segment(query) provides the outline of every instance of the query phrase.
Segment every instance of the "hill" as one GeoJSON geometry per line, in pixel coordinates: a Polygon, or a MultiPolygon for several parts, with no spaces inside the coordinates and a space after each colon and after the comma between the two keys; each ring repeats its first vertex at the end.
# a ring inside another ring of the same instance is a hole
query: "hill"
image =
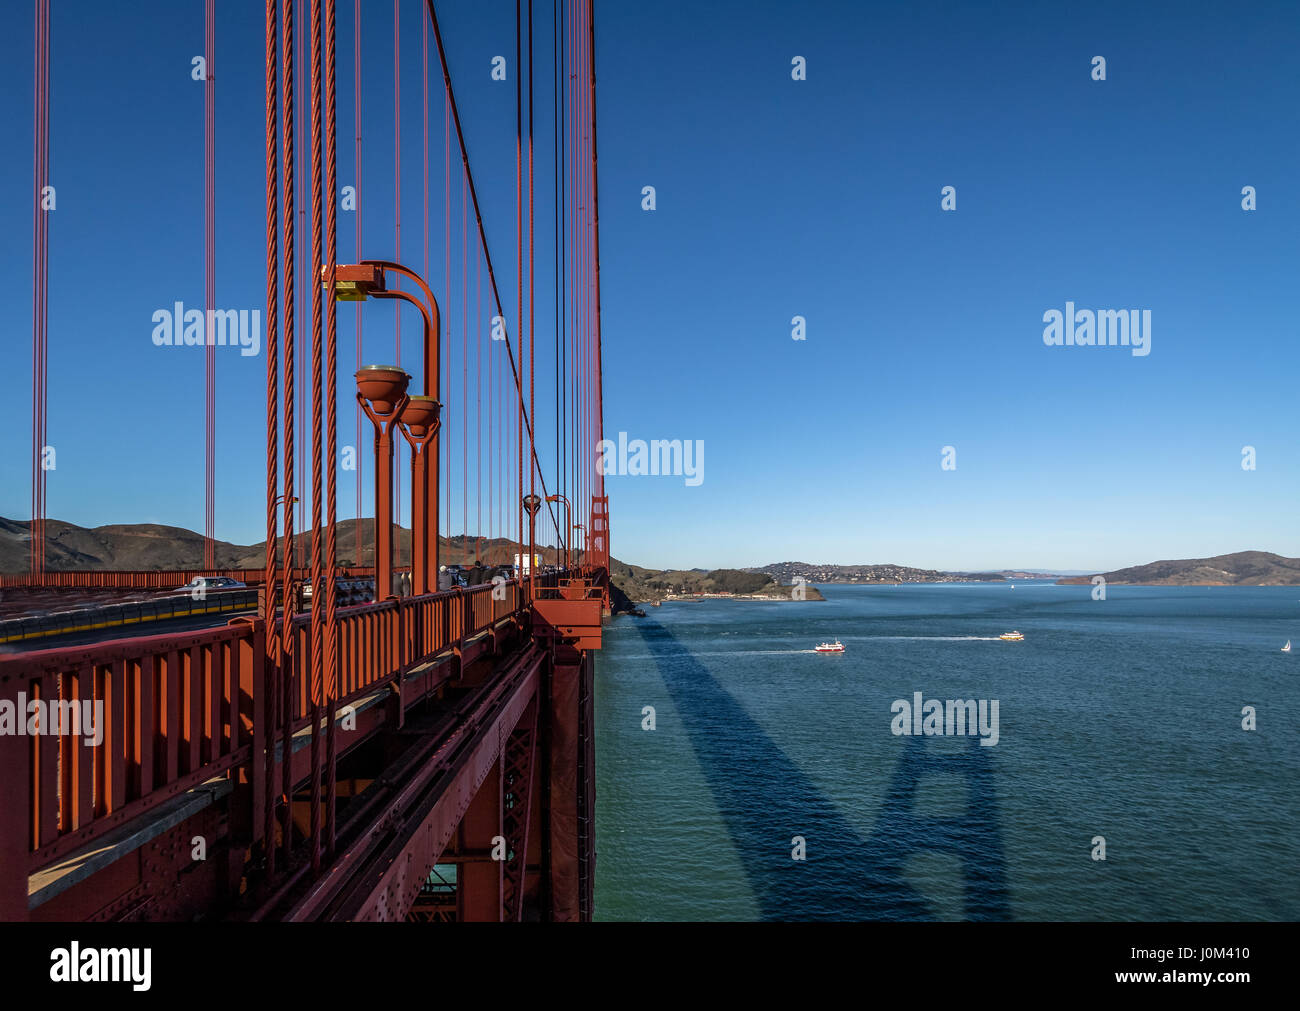
{"type": "MultiPolygon", "coordinates": [[[[1145,585],[1300,585],[1300,560],[1262,551],[1244,551],[1207,558],[1157,561],[1101,574],[1107,583],[1145,585]]],[[[1092,575],[1059,579],[1061,584],[1086,584],[1092,582],[1092,575]]]]}
{"type": "Polygon", "coordinates": [[[1000,581],[1005,577],[998,572],[966,573],[919,569],[892,563],[853,565],[814,564],[803,562],[789,561],[756,567],[745,571],[765,573],[782,583],[792,582],[797,577],[816,583],[874,583],[1000,581]]]}
{"type": "MultiPolygon", "coordinates": [[[[611,558],[610,570],[611,586],[623,598],[632,603],[655,603],[673,596],[689,596],[701,594],[724,593],[739,595],[757,595],[779,599],[790,599],[792,587],[788,584],[783,585],[770,575],[752,570],[721,569],[709,571],[701,569],[679,570],[653,570],[621,562],[611,558]]],[[[814,587],[806,587],[806,600],[822,600],[821,594],[814,587]]]]}
{"type": "MultiPolygon", "coordinates": [[[[157,524],[118,524],[87,528],[52,519],[46,521],[46,562],[48,571],[91,570],[165,570],[203,567],[203,536],[188,529],[157,524]]],[[[349,518],[337,524],[337,552],[340,566],[373,566],[373,520],[360,520],[360,539],[358,552],[357,521],[349,518]]],[[[0,518],[0,573],[23,573],[29,568],[29,522],[0,518]]],[[[218,540],[215,546],[217,569],[262,568],[265,558],[264,542],[242,546],[218,540]]],[[[473,563],[477,538],[460,535],[440,538],[441,556],[446,564],[473,563]]],[[[517,547],[505,538],[485,538],[478,544],[483,562],[490,565],[512,564],[517,547]]],[[[411,530],[400,526],[395,533],[396,565],[410,564],[411,530]]],[[[310,532],[293,538],[305,557],[310,553],[310,532]]],[[[555,562],[555,548],[538,546],[546,564],[555,562]]]]}

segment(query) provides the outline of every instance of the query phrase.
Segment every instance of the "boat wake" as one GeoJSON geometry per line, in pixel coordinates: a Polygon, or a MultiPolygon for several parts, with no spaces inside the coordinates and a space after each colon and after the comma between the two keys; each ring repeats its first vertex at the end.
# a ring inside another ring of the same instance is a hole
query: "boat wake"
{"type": "MultiPolygon", "coordinates": [[[[885,641],[922,641],[933,642],[937,641],[958,642],[1000,642],[999,636],[882,636],[856,636],[848,638],[850,643],[876,640],[885,641]]],[[[768,649],[693,651],[692,655],[699,657],[773,655],[826,655],[808,647],[807,649],[768,649]]],[[[655,658],[653,654],[620,656],[620,660],[642,660],[655,658]]]]}
{"type": "Polygon", "coordinates": [[[900,641],[1000,641],[1000,636],[865,636],[859,638],[869,639],[900,641]]]}

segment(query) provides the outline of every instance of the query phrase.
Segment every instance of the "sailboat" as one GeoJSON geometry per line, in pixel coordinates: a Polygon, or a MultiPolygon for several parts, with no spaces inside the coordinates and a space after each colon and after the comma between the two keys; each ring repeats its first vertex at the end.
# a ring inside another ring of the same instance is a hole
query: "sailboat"
{"type": "Polygon", "coordinates": [[[1282,652],[1291,652],[1291,643],[1289,639],[1288,639],[1285,645],[1281,649],[1282,652]]]}

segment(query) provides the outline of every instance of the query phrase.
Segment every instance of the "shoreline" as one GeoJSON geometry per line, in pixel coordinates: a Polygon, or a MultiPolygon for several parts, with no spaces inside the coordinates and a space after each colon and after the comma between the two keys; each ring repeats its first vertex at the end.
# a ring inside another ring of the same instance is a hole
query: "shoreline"
{"type": "MultiPolygon", "coordinates": [[[[1241,583],[1203,582],[1187,582],[1173,583],[1112,581],[1108,581],[1104,584],[1108,587],[1121,586],[1156,587],[1167,588],[1208,588],[1212,587],[1233,588],[1300,588],[1300,583],[1267,583],[1261,584],[1241,583]]],[[[1052,585],[1093,586],[1090,579],[1085,581],[1058,581],[1052,585]]]]}

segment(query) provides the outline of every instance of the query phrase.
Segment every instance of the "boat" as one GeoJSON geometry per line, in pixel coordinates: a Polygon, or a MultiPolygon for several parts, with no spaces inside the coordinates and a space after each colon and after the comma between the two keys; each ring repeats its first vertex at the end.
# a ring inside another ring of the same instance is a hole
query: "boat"
{"type": "Polygon", "coordinates": [[[843,645],[837,640],[831,643],[825,642],[818,645],[814,651],[818,653],[843,653],[845,650],[843,645]]]}
{"type": "Polygon", "coordinates": [[[1012,631],[1001,634],[998,638],[1004,641],[1024,641],[1024,635],[1018,631],[1012,631]]]}
{"type": "Polygon", "coordinates": [[[1281,650],[1283,652],[1291,652],[1291,643],[1289,639],[1281,650]]]}

